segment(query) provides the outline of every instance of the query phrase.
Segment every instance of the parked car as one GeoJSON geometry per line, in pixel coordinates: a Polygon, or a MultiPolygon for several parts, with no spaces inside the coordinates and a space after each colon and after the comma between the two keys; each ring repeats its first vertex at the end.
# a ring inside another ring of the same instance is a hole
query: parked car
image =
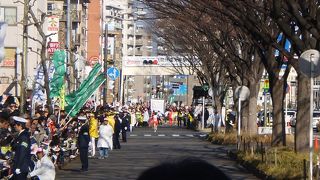
{"type": "MultiPolygon", "coordinates": [[[[319,131],[320,121],[320,111],[314,111],[313,114],[313,119],[312,126],[314,130],[318,132],[319,131]]],[[[296,123],[296,112],[293,117],[290,121],[290,125],[293,127],[295,127],[296,123]]],[[[291,111],[290,114],[293,114],[291,111]]],[[[288,115],[289,117],[289,113],[288,111],[288,115]]]]}
{"type": "Polygon", "coordinates": [[[320,111],[314,111],[313,114],[313,129],[317,131],[318,132],[319,131],[320,119],[320,111]]]}
{"type": "Polygon", "coordinates": [[[288,110],[283,112],[286,114],[287,112],[287,116],[285,116],[286,125],[289,126],[289,125],[293,127],[295,127],[296,119],[296,112],[297,114],[296,110],[288,110]]]}

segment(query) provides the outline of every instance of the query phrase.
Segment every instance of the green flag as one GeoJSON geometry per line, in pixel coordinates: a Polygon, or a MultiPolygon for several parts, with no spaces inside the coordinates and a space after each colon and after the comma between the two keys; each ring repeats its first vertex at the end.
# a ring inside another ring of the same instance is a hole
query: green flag
{"type": "Polygon", "coordinates": [[[66,56],[64,51],[60,50],[56,50],[53,55],[53,59],[52,61],[55,70],[52,78],[49,85],[50,85],[50,98],[57,97],[60,95],[60,90],[62,87],[64,83],[64,76],[66,72],[65,62],[65,58],[66,56]]]}
{"type": "Polygon", "coordinates": [[[71,105],[76,101],[79,96],[83,96],[81,95],[84,94],[93,81],[95,81],[95,79],[97,75],[100,71],[102,68],[101,64],[100,63],[96,63],[92,70],[90,72],[87,78],[81,83],[79,88],[75,91],[69,94],[65,97],[65,100],[66,104],[71,105]]]}
{"type": "Polygon", "coordinates": [[[94,80],[88,87],[84,93],[80,96],[77,96],[75,102],[71,104],[68,105],[65,109],[68,114],[69,112],[70,117],[74,117],[80,110],[93,93],[103,84],[106,79],[105,80],[105,75],[102,73],[98,75],[94,80]]]}

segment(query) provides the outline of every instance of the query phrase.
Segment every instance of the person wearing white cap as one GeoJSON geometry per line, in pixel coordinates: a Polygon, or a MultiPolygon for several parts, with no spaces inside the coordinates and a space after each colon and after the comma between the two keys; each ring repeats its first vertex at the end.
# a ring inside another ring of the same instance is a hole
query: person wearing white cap
{"type": "Polygon", "coordinates": [[[99,149],[100,156],[99,159],[104,159],[108,157],[108,150],[112,150],[113,146],[113,140],[112,142],[113,134],[113,129],[110,124],[109,126],[108,120],[105,116],[103,124],[100,125],[99,132],[99,136],[97,144],[97,146],[99,149]]]}
{"type": "Polygon", "coordinates": [[[84,116],[79,116],[78,119],[81,124],[81,127],[79,128],[78,141],[77,140],[80,154],[80,158],[82,166],[83,167],[79,170],[82,171],[88,171],[88,151],[90,139],[89,132],[89,127],[87,122],[87,118],[84,116]]]}
{"type": "Polygon", "coordinates": [[[15,153],[13,160],[13,179],[19,179],[17,180],[23,179],[23,180],[27,179],[27,177],[31,163],[31,149],[30,136],[27,130],[26,129],[26,124],[27,120],[23,118],[15,116],[13,116],[13,120],[15,121],[14,129],[19,133],[17,138],[13,141],[12,146],[13,149],[15,153]]]}
{"type": "Polygon", "coordinates": [[[38,160],[33,171],[28,174],[28,178],[34,177],[38,177],[38,179],[43,180],[54,180],[56,172],[55,171],[55,167],[53,163],[49,157],[44,153],[42,148],[38,148],[36,153],[38,160]]]}

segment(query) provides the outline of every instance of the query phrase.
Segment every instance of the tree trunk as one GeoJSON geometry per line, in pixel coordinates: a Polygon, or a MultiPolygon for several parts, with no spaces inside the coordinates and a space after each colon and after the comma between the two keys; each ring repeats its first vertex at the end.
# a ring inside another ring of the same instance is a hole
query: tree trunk
{"type": "MultiPolygon", "coordinates": [[[[250,110],[249,109],[249,101],[242,101],[241,104],[241,131],[242,133],[240,134],[247,134],[248,132],[249,115],[250,110]]],[[[238,104],[238,99],[237,102],[238,104]]]]}
{"type": "Polygon", "coordinates": [[[259,86],[259,82],[258,84],[254,79],[251,81],[250,82],[249,87],[248,87],[250,91],[249,102],[248,108],[249,108],[247,126],[247,132],[250,136],[252,135],[256,135],[257,133],[257,99],[259,86]]]}
{"type": "Polygon", "coordinates": [[[212,108],[216,108],[218,110],[219,114],[221,114],[221,110],[223,105],[221,101],[221,95],[215,96],[215,94],[213,99],[214,101],[214,106],[216,106],[212,108]]]}
{"type": "Polygon", "coordinates": [[[286,146],[285,126],[286,126],[284,117],[283,116],[283,105],[285,95],[285,91],[284,90],[285,84],[284,77],[280,81],[277,77],[273,76],[269,76],[270,78],[270,89],[272,101],[273,109],[273,114],[272,135],[272,143],[271,141],[272,146],[277,146],[281,145],[286,146]]]}
{"type": "Polygon", "coordinates": [[[301,73],[298,73],[298,84],[297,109],[297,117],[296,121],[295,138],[295,151],[298,152],[305,152],[309,150],[309,136],[310,110],[310,79],[306,76],[301,73]]]}
{"type": "MultiPolygon", "coordinates": [[[[42,48],[41,51],[41,64],[43,69],[44,75],[44,87],[46,91],[47,101],[48,108],[49,110],[49,114],[53,114],[52,99],[51,101],[50,94],[50,89],[49,82],[50,84],[49,77],[49,73],[47,68],[46,59],[46,48],[42,48]]],[[[45,46],[46,45],[42,46],[45,47],[45,46]]]]}

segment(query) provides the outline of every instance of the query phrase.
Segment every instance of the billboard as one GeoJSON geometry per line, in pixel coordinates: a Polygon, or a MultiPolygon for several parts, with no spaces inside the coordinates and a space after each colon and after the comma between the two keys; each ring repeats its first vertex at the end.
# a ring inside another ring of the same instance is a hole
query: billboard
{"type": "Polygon", "coordinates": [[[59,42],[58,38],[59,26],[59,17],[57,16],[49,16],[47,19],[47,35],[50,35],[50,37],[48,37],[48,42],[59,42]]]}
{"type": "Polygon", "coordinates": [[[4,50],[4,57],[0,64],[0,67],[9,67],[14,68],[16,65],[15,58],[16,48],[14,47],[5,47],[4,50]]]}
{"type": "MultiPolygon", "coordinates": [[[[163,56],[124,56],[122,60],[123,66],[129,67],[148,66],[156,66],[169,67],[173,67],[177,66],[179,67],[186,66],[190,66],[190,64],[188,60],[187,60],[183,57],[175,56],[177,57],[171,56],[173,57],[163,56]],[[153,62],[151,63],[145,64],[144,62],[153,62]]],[[[193,65],[197,65],[196,63],[193,65]]]]}
{"type": "Polygon", "coordinates": [[[47,53],[49,58],[52,59],[52,56],[55,50],[60,49],[59,38],[58,40],[59,26],[59,17],[57,16],[50,16],[46,19],[47,25],[47,35],[50,35],[47,40],[48,44],[47,45],[47,53]]]}

